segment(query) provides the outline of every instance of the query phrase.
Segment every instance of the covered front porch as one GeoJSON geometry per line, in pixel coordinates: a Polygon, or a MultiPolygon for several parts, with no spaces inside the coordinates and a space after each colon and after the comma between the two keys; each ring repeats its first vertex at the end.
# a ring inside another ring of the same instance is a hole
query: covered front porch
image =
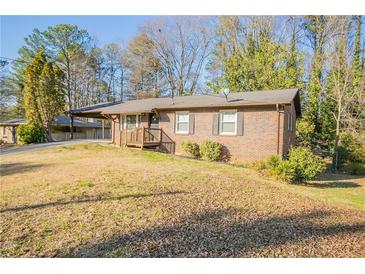
{"type": "Polygon", "coordinates": [[[141,113],[124,113],[117,115],[113,115],[112,119],[113,127],[113,142],[122,147],[137,147],[143,149],[152,149],[171,153],[175,153],[175,142],[168,137],[159,123],[160,118],[157,112],[145,112],[141,113]]]}
{"type": "Polygon", "coordinates": [[[122,130],[122,134],[124,134],[124,141],[125,139],[124,145],[127,146],[142,147],[140,148],[149,147],[156,147],[161,145],[162,139],[162,129],[158,128],[151,128],[140,127],[136,128],[130,128],[122,130]]]}
{"type": "MultiPolygon", "coordinates": [[[[100,104],[70,111],[70,114],[74,116],[85,117],[90,117],[102,119],[107,119],[111,121],[111,139],[112,143],[121,147],[135,147],[143,149],[152,149],[169,153],[175,153],[175,143],[164,131],[160,124],[160,115],[155,109],[143,107],[130,109],[127,107],[120,109],[114,109],[114,106],[119,103],[109,103],[107,104],[100,104]]],[[[120,104],[124,107],[124,102],[120,104]]]]}

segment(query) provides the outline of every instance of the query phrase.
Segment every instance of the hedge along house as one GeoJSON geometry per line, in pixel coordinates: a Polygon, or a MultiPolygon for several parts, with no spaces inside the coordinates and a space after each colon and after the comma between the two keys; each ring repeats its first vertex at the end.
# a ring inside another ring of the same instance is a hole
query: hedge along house
{"type": "MultiPolygon", "coordinates": [[[[105,126],[104,123],[100,124],[94,121],[86,121],[74,119],[74,139],[110,139],[111,136],[110,127],[107,123],[105,126]]],[[[13,144],[17,142],[16,128],[20,125],[26,124],[26,119],[23,118],[19,119],[13,119],[6,121],[0,123],[0,140],[5,143],[13,144]]],[[[57,116],[54,120],[52,127],[52,137],[54,141],[62,141],[70,139],[70,130],[69,125],[70,121],[69,117],[63,116],[57,116]]]]}
{"type": "Polygon", "coordinates": [[[73,115],[88,117],[104,117],[112,120],[112,142],[118,146],[127,147],[154,148],[172,153],[181,153],[181,143],[185,140],[190,140],[199,143],[206,139],[214,140],[222,144],[228,157],[235,160],[251,161],[261,159],[274,154],[285,157],[289,149],[295,142],[295,129],[296,118],[301,115],[300,99],[298,89],[288,89],[284,90],[258,91],[229,94],[227,97],[214,94],[210,95],[182,96],[171,98],[152,98],[128,101],[101,108],[93,108],[83,111],[74,110],[73,115]]]}

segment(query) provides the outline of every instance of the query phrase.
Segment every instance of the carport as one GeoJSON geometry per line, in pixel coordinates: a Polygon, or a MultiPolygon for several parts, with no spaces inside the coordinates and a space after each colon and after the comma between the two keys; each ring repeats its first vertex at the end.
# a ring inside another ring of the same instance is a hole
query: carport
{"type": "Polygon", "coordinates": [[[113,120],[117,117],[113,117],[109,115],[105,115],[101,113],[103,109],[103,108],[117,104],[121,103],[119,100],[118,102],[114,102],[102,103],[84,107],[76,109],[71,110],[65,113],[69,115],[70,115],[71,121],[70,127],[73,128],[73,117],[92,118],[101,119],[102,123],[102,137],[104,140],[105,124],[105,120],[113,120]]]}

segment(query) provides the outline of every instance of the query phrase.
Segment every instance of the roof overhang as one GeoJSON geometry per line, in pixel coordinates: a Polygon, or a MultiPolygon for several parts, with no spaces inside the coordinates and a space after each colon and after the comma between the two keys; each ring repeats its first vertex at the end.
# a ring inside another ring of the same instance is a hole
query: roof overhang
{"type": "Polygon", "coordinates": [[[300,94],[300,90],[299,89],[295,96],[293,100],[295,109],[296,111],[296,117],[299,118],[300,118],[302,113],[301,110],[300,94]]]}
{"type": "Polygon", "coordinates": [[[24,119],[21,119],[17,121],[8,121],[0,122],[0,126],[12,126],[12,127],[26,124],[26,123],[24,119]]]}
{"type": "Polygon", "coordinates": [[[108,117],[101,113],[103,112],[104,108],[117,104],[119,104],[122,102],[107,102],[109,103],[105,103],[93,105],[76,109],[75,109],[65,112],[66,114],[70,114],[74,116],[88,118],[108,119],[108,117]]]}
{"type": "Polygon", "coordinates": [[[12,127],[21,125],[24,123],[0,123],[0,126],[12,126],[12,127]]]}
{"type": "Polygon", "coordinates": [[[88,118],[106,119],[108,118],[101,114],[101,111],[99,112],[94,111],[90,112],[83,112],[71,111],[68,113],[74,116],[88,118]]]}

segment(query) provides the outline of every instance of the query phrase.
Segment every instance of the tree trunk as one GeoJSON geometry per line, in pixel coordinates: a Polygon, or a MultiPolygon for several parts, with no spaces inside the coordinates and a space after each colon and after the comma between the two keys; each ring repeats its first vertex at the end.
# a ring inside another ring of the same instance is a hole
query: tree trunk
{"type": "Polygon", "coordinates": [[[336,125],[336,133],[334,145],[334,150],[332,162],[332,166],[333,170],[338,170],[339,168],[339,154],[338,150],[339,138],[339,120],[337,120],[336,125]]]}
{"type": "Polygon", "coordinates": [[[158,74],[155,70],[154,88],[154,97],[156,97],[157,99],[158,95],[158,74]]]}
{"type": "MultiPolygon", "coordinates": [[[[67,87],[68,105],[69,111],[71,111],[72,107],[71,84],[71,79],[70,81],[71,74],[69,62],[68,61],[66,65],[67,67],[67,87]]],[[[70,139],[73,139],[73,128],[74,130],[73,122],[73,118],[71,114],[69,114],[70,118],[70,139]]]]}
{"type": "Polygon", "coordinates": [[[120,101],[123,102],[124,90],[124,73],[122,69],[121,74],[121,81],[120,85],[121,83],[120,97],[120,101]]]}
{"type": "Polygon", "coordinates": [[[47,123],[46,133],[46,137],[48,142],[53,142],[52,133],[52,123],[53,122],[49,121],[47,123]]]}
{"type": "Polygon", "coordinates": [[[73,133],[74,125],[74,119],[73,115],[70,114],[70,138],[71,140],[74,139],[73,133]]]}

